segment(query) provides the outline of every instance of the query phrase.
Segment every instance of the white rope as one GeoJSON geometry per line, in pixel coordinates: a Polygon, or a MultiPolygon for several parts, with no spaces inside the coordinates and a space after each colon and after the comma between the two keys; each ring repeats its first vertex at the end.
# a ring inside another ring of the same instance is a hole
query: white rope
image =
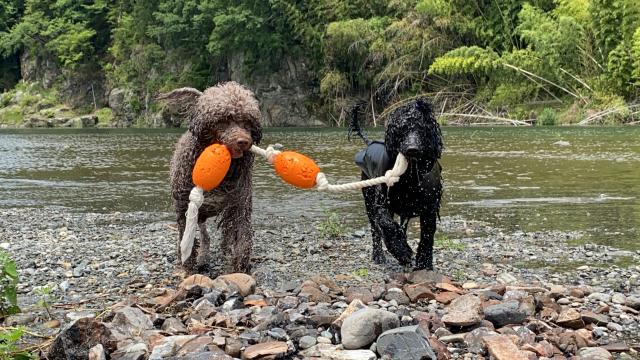
{"type": "Polygon", "coordinates": [[[197,229],[198,210],[204,201],[203,189],[197,186],[190,191],[189,201],[190,200],[186,214],[186,224],[183,236],[180,243],[181,257],[181,263],[184,264],[191,255],[193,248],[195,236],[197,229]]]}
{"type": "MultiPolygon", "coordinates": [[[[378,177],[371,179],[355,182],[343,184],[333,185],[329,183],[324,173],[320,172],[316,178],[316,186],[319,191],[338,192],[361,189],[366,187],[378,185],[383,183],[390,187],[399,181],[400,176],[405,172],[408,166],[408,162],[406,158],[403,154],[399,153],[393,168],[387,171],[384,176],[378,177]]],[[[273,158],[281,152],[270,145],[265,150],[253,144],[251,151],[255,154],[264,157],[269,163],[273,163],[273,158]]]]}

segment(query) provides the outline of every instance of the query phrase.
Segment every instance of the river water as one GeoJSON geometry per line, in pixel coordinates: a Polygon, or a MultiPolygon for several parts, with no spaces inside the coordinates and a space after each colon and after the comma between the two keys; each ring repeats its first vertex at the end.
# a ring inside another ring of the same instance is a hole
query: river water
{"type": "MultiPolygon", "coordinates": [[[[445,192],[441,215],[486,222],[509,231],[530,231],[547,230],[578,231],[584,234],[582,241],[610,245],[625,249],[640,250],[640,128],[572,128],[547,127],[543,128],[443,128],[446,149],[443,157],[445,192]]],[[[168,219],[172,219],[168,186],[168,165],[174,145],[182,130],[133,129],[119,130],[98,129],[90,130],[0,130],[0,207],[60,207],[72,212],[158,212],[168,219]]],[[[283,183],[262,159],[257,159],[254,180],[254,210],[267,216],[286,216],[293,221],[310,221],[312,217],[323,218],[327,211],[336,212],[351,228],[361,228],[367,225],[361,193],[331,194],[295,189],[283,183]]],[[[353,155],[363,146],[360,141],[347,141],[345,131],[340,129],[267,129],[262,144],[281,143],[288,149],[299,151],[315,159],[333,184],[359,180],[359,171],[352,161],[353,155]]],[[[383,136],[381,131],[372,131],[372,138],[383,136]]]]}

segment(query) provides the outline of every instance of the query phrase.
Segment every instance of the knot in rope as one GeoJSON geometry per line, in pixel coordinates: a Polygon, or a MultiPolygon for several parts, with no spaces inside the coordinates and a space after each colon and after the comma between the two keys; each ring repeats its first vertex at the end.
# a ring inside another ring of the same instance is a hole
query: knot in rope
{"type": "Polygon", "coordinates": [[[201,206],[204,201],[204,198],[203,189],[202,189],[198,187],[194,187],[190,193],[189,198],[190,203],[192,203],[198,208],[201,206]]]}

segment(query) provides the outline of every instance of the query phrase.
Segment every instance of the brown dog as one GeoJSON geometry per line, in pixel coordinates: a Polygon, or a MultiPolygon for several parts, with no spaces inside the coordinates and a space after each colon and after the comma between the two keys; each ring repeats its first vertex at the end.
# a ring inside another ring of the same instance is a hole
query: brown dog
{"type": "Polygon", "coordinates": [[[251,91],[234,82],[227,82],[207,89],[201,92],[193,88],[180,88],[158,97],[170,105],[177,106],[188,118],[188,131],[179,139],[171,163],[170,182],[179,231],[177,260],[180,261],[180,243],[185,229],[186,219],[185,213],[188,207],[190,192],[194,186],[192,179],[192,171],[196,160],[205,148],[214,143],[225,144],[232,156],[231,166],[224,180],[217,188],[204,193],[204,201],[198,212],[198,224],[200,231],[200,238],[195,244],[191,255],[183,265],[188,272],[205,271],[209,264],[210,239],[206,226],[206,220],[213,216],[219,216],[219,227],[222,231],[221,247],[220,252],[227,261],[230,256],[231,270],[235,272],[248,272],[250,268],[250,260],[253,233],[251,225],[252,201],[252,171],[254,156],[250,151],[252,144],[258,144],[262,138],[261,117],[257,101],[251,91]]]}

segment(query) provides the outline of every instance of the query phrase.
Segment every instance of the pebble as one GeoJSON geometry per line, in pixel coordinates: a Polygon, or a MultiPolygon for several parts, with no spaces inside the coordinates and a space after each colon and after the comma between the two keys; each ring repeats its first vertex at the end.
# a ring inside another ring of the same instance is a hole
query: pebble
{"type": "Polygon", "coordinates": [[[304,336],[300,338],[298,342],[301,349],[307,349],[313,346],[317,343],[316,340],[316,338],[311,336],[304,336]]]}
{"type": "MultiPolygon", "coordinates": [[[[563,273],[552,273],[548,268],[518,268],[512,264],[535,254],[540,260],[553,261],[555,254],[566,254],[568,261],[578,261],[585,253],[566,246],[563,241],[546,241],[565,237],[565,232],[505,233],[499,235],[493,228],[477,229],[487,243],[478,248],[472,240],[461,240],[469,250],[453,254],[447,250],[437,250],[435,260],[437,270],[449,275],[459,268],[469,278],[462,287],[443,280],[444,276],[435,272],[422,271],[395,277],[390,273],[404,270],[393,264],[383,266],[367,263],[370,252],[370,241],[355,242],[347,235],[344,240],[350,246],[347,252],[332,240],[326,249],[318,246],[314,255],[304,250],[295,255],[286,250],[301,239],[314,239],[314,231],[288,222],[272,234],[256,225],[255,262],[255,285],[242,295],[238,284],[228,283],[225,289],[211,288],[216,279],[190,292],[190,298],[178,300],[162,314],[148,314],[142,311],[118,310],[102,318],[123,331],[133,344],[139,344],[135,336],[157,332],[163,322],[184,321],[186,332],[195,332],[202,323],[215,328],[211,341],[239,358],[248,347],[273,340],[287,344],[287,356],[297,357],[300,350],[310,350],[338,356],[342,354],[369,356],[386,345],[376,336],[360,350],[344,350],[340,341],[344,323],[335,322],[355,298],[348,298],[346,288],[361,287],[371,308],[387,309],[398,326],[426,326],[451,350],[433,345],[438,355],[448,350],[460,359],[466,359],[465,326],[493,326],[487,319],[487,308],[513,303],[523,304],[522,312],[535,312],[521,322],[527,327],[513,327],[513,331],[498,329],[523,341],[539,341],[549,329],[538,318],[539,313],[532,304],[556,305],[554,312],[562,313],[560,306],[574,308],[587,323],[585,311],[592,311],[590,324],[604,324],[604,317],[610,317],[608,326],[581,328],[601,344],[612,343],[638,333],[639,318],[636,309],[640,309],[639,293],[631,285],[631,279],[638,279],[636,267],[605,270],[600,267],[615,258],[615,249],[600,247],[589,250],[606,257],[592,256],[588,267],[563,273]],[[469,302],[456,310],[473,318],[473,323],[451,321],[455,302],[462,298],[469,302]],[[427,283],[424,297],[409,296],[406,287],[427,283]],[[336,283],[312,280],[308,284],[309,268],[336,283]],[[352,272],[367,266],[368,276],[356,276],[352,272]],[[548,285],[546,281],[556,284],[579,284],[570,289],[548,285]],[[538,247],[541,241],[550,244],[543,251],[538,247]],[[450,304],[437,301],[451,295],[450,304]],[[492,263],[475,272],[481,262],[492,263]],[[496,275],[501,281],[510,286],[499,286],[496,275]],[[518,243],[518,252],[508,245],[518,243]],[[304,287],[309,296],[299,296],[304,287]],[[259,256],[273,253],[265,260],[259,256]],[[236,296],[227,292],[235,288],[236,296]]],[[[54,290],[57,304],[90,300],[85,305],[93,309],[128,298],[143,301],[166,285],[173,290],[180,279],[172,274],[175,269],[175,231],[169,229],[170,221],[153,214],[119,214],[112,220],[113,214],[55,214],[41,217],[43,222],[37,226],[14,225],[21,209],[13,213],[0,210],[0,237],[9,239],[13,252],[17,244],[34,249],[29,256],[16,251],[16,260],[21,273],[20,295],[28,301],[35,301],[31,288],[48,284],[54,290]],[[28,239],[16,241],[12,233],[22,233],[28,239]],[[55,242],[44,240],[48,236],[55,238],[55,242]]],[[[61,332],[77,316],[59,316],[61,332]]],[[[137,349],[148,355],[154,347],[145,342],[137,349]]],[[[176,325],[165,325],[163,331],[185,332],[176,325]]],[[[448,229],[455,229],[455,224],[445,217],[441,225],[448,229]]],[[[577,349],[564,347],[568,356],[576,355],[577,349]]],[[[140,309],[153,309],[155,305],[140,303],[140,309]]],[[[555,328],[562,334],[570,334],[573,329],[555,328]]],[[[107,357],[114,358],[112,349],[104,348],[107,357]]],[[[626,255],[640,258],[640,254],[626,255]]]]}

